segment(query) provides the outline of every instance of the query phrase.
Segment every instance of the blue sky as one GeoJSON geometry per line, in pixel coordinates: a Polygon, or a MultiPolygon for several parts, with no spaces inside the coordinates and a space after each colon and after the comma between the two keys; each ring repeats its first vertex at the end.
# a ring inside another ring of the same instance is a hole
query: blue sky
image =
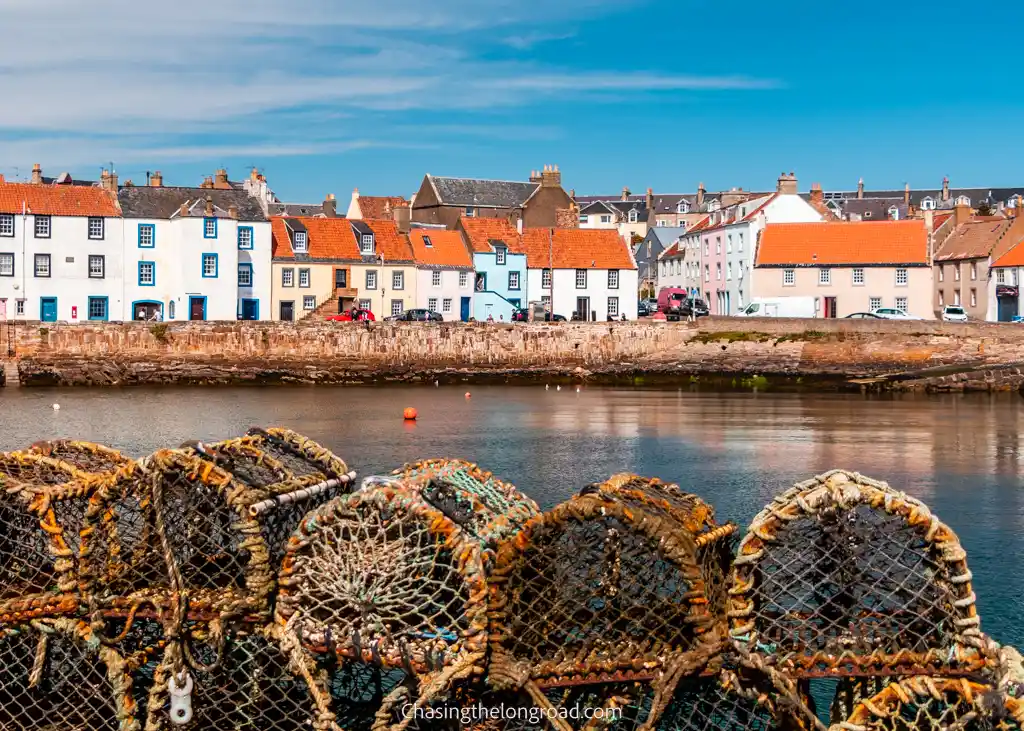
{"type": "Polygon", "coordinates": [[[92,178],[112,160],[121,177],[144,182],[146,170],[161,170],[168,184],[195,184],[221,166],[238,179],[259,166],[281,199],[312,202],[332,192],[345,202],[356,185],[364,194],[412,194],[424,174],[522,179],[545,164],[559,164],[565,185],[581,194],[632,191],[688,192],[702,182],[709,188],[771,189],[780,170],[795,170],[804,189],[819,181],[826,189],[853,188],[862,175],[869,187],[938,187],[946,174],[955,186],[1020,184],[1024,146],[1015,140],[1024,121],[1024,82],[1015,80],[1018,17],[1001,20],[946,2],[907,2],[891,13],[883,6],[807,2],[722,4],[701,0],[239,0],[151,2],[127,0],[0,0],[0,27],[16,29],[0,47],[0,174],[24,178],[35,161],[49,174],[65,170],[92,178]]]}

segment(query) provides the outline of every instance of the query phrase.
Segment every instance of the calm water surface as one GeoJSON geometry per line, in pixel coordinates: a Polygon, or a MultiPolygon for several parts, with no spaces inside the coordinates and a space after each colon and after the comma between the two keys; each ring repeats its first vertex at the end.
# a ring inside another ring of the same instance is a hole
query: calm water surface
{"type": "Polygon", "coordinates": [[[1024,398],[978,396],[868,398],[844,395],[721,394],[588,388],[584,390],[473,386],[471,399],[464,398],[465,388],[381,388],[357,387],[82,390],[0,389],[0,450],[17,449],[39,439],[74,437],[104,443],[136,456],[192,439],[210,440],[240,434],[250,426],[282,425],[300,431],[332,448],[362,475],[388,470],[415,459],[446,456],[470,459],[514,483],[547,508],[588,484],[624,470],[671,480],[713,502],[720,517],[745,525],[772,496],[798,481],[835,467],[852,469],[887,482],[927,502],[959,535],[967,548],[985,630],[1001,641],[1024,646],[1024,578],[1017,563],[1024,554],[1024,493],[1021,489],[1024,398]],[[413,426],[402,422],[403,407],[416,406],[421,417],[413,426]]]}

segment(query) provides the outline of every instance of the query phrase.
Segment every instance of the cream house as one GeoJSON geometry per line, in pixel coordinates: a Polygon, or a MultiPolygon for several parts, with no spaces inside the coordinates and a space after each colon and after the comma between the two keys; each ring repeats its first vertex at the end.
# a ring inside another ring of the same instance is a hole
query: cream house
{"type": "Polygon", "coordinates": [[[814,297],[816,317],[834,318],[885,308],[894,308],[924,319],[934,319],[932,268],[929,261],[928,234],[923,220],[906,221],[769,224],[764,229],[757,252],[752,294],[755,299],[806,296],[814,297]]]}

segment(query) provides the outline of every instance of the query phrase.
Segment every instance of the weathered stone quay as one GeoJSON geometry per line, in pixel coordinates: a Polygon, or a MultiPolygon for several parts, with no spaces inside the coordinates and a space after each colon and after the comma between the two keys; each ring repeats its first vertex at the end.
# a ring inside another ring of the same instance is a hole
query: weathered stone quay
{"type": "Polygon", "coordinates": [[[20,323],[3,349],[8,383],[16,374],[22,386],[60,385],[115,386],[158,384],[196,384],[351,383],[572,380],[620,384],[947,391],[1003,391],[1019,389],[1024,380],[1024,328],[1011,324],[830,320],[789,320],[706,318],[696,324],[659,322],[523,324],[390,324],[229,322],[40,324],[20,323]]]}

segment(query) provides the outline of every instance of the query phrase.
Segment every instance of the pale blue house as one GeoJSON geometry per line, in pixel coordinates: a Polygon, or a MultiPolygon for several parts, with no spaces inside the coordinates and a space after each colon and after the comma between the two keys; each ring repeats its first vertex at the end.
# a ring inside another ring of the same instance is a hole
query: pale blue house
{"type": "Polygon", "coordinates": [[[515,311],[520,308],[527,308],[529,304],[527,289],[527,259],[519,232],[505,218],[488,218],[462,217],[456,226],[466,241],[472,255],[476,276],[473,304],[473,317],[478,321],[486,321],[489,317],[496,321],[510,322],[515,311]]]}

